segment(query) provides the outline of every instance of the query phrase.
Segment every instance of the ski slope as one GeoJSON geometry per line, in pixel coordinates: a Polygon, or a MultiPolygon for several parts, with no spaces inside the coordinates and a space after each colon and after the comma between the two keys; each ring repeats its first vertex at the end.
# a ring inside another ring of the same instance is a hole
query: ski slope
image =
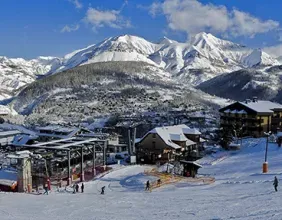
{"type": "Polygon", "coordinates": [[[199,161],[204,167],[198,171],[203,175],[210,175],[216,177],[216,182],[210,185],[198,184],[192,184],[181,182],[156,189],[149,193],[144,191],[144,184],[149,179],[154,181],[156,177],[149,177],[142,174],[144,170],[151,167],[145,166],[139,166],[115,167],[114,171],[91,182],[85,183],[85,193],[72,194],[71,192],[52,192],[48,195],[36,195],[20,194],[0,193],[0,220],[34,220],[54,220],[69,219],[86,220],[90,219],[101,220],[118,220],[123,219],[127,220],[140,219],[160,220],[183,219],[270,219],[282,219],[281,198],[280,185],[276,194],[272,185],[275,174],[281,182],[282,166],[282,149],[275,144],[269,144],[269,152],[268,156],[269,168],[269,174],[262,174],[262,165],[264,161],[265,139],[252,139],[243,141],[244,146],[240,151],[232,152],[220,152],[214,155],[207,156],[199,161]],[[106,186],[105,195],[100,195],[101,186],[106,186]]]}

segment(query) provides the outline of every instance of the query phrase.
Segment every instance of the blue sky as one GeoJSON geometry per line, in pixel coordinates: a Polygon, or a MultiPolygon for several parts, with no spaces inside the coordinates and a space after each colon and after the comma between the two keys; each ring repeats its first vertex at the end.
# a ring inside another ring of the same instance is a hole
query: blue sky
{"type": "Polygon", "coordinates": [[[144,0],[27,0],[1,0],[0,15],[0,55],[11,57],[22,57],[27,59],[34,58],[41,55],[46,56],[62,56],[76,49],[97,43],[107,37],[125,34],[131,34],[141,36],[150,41],[156,41],[164,36],[180,41],[185,41],[198,32],[203,31],[210,32],[215,35],[252,47],[272,47],[272,52],[278,55],[282,49],[281,43],[282,39],[282,18],[281,14],[282,0],[162,0],[158,1],[144,0]]]}

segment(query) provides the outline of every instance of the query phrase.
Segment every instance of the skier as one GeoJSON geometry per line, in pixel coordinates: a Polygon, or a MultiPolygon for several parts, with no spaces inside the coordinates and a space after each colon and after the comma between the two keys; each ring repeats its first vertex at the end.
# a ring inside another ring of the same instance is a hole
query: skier
{"type": "Polygon", "coordinates": [[[76,184],[73,184],[73,194],[77,193],[76,192],[76,184]]]}
{"type": "Polygon", "coordinates": [[[158,179],[157,183],[158,185],[159,188],[161,184],[161,179],[158,179]]]}
{"type": "Polygon", "coordinates": [[[105,187],[104,185],[101,189],[101,194],[103,195],[105,192],[105,187]]]}
{"type": "Polygon", "coordinates": [[[80,191],[79,190],[79,186],[80,185],[76,184],[76,192],[80,191]]]}
{"type": "Polygon", "coordinates": [[[81,193],[85,192],[84,191],[84,184],[82,182],[81,189],[81,193]]]}
{"type": "Polygon", "coordinates": [[[273,185],[274,185],[275,190],[277,193],[278,189],[277,191],[278,184],[278,180],[276,176],[275,176],[273,185]]]}
{"type": "Polygon", "coordinates": [[[149,179],[146,183],[146,187],[145,190],[148,191],[150,190],[150,184],[149,179]]]}
{"type": "Polygon", "coordinates": [[[48,195],[48,186],[47,182],[44,186],[44,190],[46,191],[43,193],[48,195]]]}

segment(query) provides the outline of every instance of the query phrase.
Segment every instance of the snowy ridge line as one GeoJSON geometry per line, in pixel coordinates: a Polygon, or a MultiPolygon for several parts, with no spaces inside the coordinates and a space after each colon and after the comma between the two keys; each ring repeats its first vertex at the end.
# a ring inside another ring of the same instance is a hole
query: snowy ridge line
{"type": "Polygon", "coordinates": [[[85,48],[80,49],[66,55],[62,58],[56,57],[38,57],[37,59],[27,60],[19,58],[15,59],[0,56],[0,73],[1,71],[0,81],[2,92],[0,95],[0,100],[4,100],[16,95],[16,91],[20,90],[29,84],[40,78],[71,69],[78,66],[95,63],[117,61],[119,62],[132,61],[148,63],[158,70],[165,70],[158,73],[160,78],[164,78],[164,71],[181,83],[188,83],[194,85],[198,85],[216,76],[242,69],[243,68],[254,68],[261,69],[266,66],[278,66],[281,62],[259,49],[251,49],[235,43],[218,38],[210,34],[202,32],[194,36],[190,42],[182,43],[176,41],[165,39],[158,43],[153,43],[137,36],[125,35],[109,38],[95,45],[91,45],[85,48]]]}

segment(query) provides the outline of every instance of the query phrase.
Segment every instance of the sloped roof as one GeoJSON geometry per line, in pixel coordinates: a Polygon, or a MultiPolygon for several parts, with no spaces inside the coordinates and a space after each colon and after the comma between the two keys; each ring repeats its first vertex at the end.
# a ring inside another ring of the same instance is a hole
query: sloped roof
{"type": "Polygon", "coordinates": [[[187,138],[186,145],[187,146],[195,145],[196,143],[188,139],[187,138]]]}
{"type": "Polygon", "coordinates": [[[193,161],[180,160],[181,163],[190,164],[192,164],[200,168],[202,168],[202,165],[199,164],[193,161]]]}
{"type": "Polygon", "coordinates": [[[19,130],[9,130],[7,131],[0,131],[0,137],[3,137],[14,136],[21,133],[19,130]]]}
{"type": "Polygon", "coordinates": [[[266,113],[273,113],[273,109],[282,109],[282,105],[269,101],[264,101],[260,100],[255,102],[251,101],[247,103],[245,102],[238,102],[241,104],[257,112],[266,113]]]}
{"type": "Polygon", "coordinates": [[[175,149],[180,149],[181,147],[173,142],[174,141],[186,141],[186,145],[188,146],[196,144],[196,143],[186,138],[184,134],[188,134],[184,132],[184,130],[188,131],[189,127],[183,124],[179,125],[171,126],[159,127],[155,128],[147,133],[144,137],[138,140],[140,143],[148,134],[153,133],[158,134],[163,141],[169,146],[175,149]]]}
{"type": "Polygon", "coordinates": [[[174,141],[187,141],[188,140],[184,135],[180,133],[181,134],[170,134],[170,139],[174,141]]]}
{"type": "Polygon", "coordinates": [[[12,142],[13,144],[18,145],[23,145],[27,144],[29,140],[34,140],[38,138],[38,136],[35,136],[23,134],[24,135],[19,135],[15,136],[12,142]]]}
{"type": "Polygon", "coordinates": [[[184,128],[182,129],[184,134],[201,135],[201,132],[198,130],[194,128],[192,128],[186,127],[188,128],[184,128]]]}

